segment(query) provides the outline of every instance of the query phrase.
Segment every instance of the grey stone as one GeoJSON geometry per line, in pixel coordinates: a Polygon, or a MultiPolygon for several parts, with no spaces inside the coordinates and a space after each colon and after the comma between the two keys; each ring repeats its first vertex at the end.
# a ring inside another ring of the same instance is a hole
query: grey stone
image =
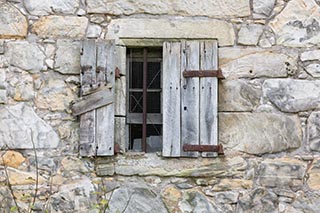
{"type": "Polygon", "coordinates": [[[291,189],[297,190],[296,186],[297,187],[301,187],[303,184],[303,179],[305,174],[306,168],[306,163],[295,159],[285,158],[281,158],[279,159],[268,159],[263,161],[259,166],[256,173],[256,182],[260,185],[268,187],[275,187],[291,189]]]}
{"type": "Polygon", "coordinates": [[[0,89],[5,89],[6,87],[6,83],[7,85],[6,80],[6,69],[4,69],[0,68],[0,89]]]}
{"type": "Polygon", "coordinates": [[[5,44],[4,40],[0,40],[0,54],[4,54],[5,50],[4,45],[5,44]]]}
{"type": "Polygon", "coordinates": [[[263,25],[257,24],[243,24],[240,29],[240,30],[238,34],[238,42],[239,44],[248,45],[257,45],[260,37],[263,31],[264,27],[263,25]]]}
{"type": "Polygon", "coordinates": [[[320,198],[319,194],[311,192],[308,192],[305,194],[297,197],[292,204],[288,206],[285,212],[287,213],[294,212],[306,212],[315,213],[320,212],[320,208],[319,201],[320,203],[320,198]]]}
{"type": "Polygon", "coordinates": [[[320,112],[312,112],[308,119],[308,134],[307,138],[309,146],[311,150],[320,152],[320,112]]]}
{"type": "Polygon", "coordinates": [[[261,83],[254,81],[249,81],[240,79],[238,80],[224,80],[219,83],[219,108],[218,106],[219,111],[250,111],[254,110],[257,105],[259,104],[260,98],[262,95],[261,83]]]}
{"type": "Polygon", "coordinates": [[[256,18],[265,18],[270,16],[272,12],[276,2],[276,0],[253,0],[253,17],[256,18]]]}
{"type": "Polygon", "coordinates": [[[238,192],[233,191],[219,192],[213,192],[210,190],[206,190],[205,193],[208,196],[213,197],[214,201],[217,203],[225,203],[232,204],[237,203],[238,199],[240,193],[238,192]]]}
{"type": "Polygon", "coordinates": [[[26,8],[31,15],[40,16],[52,14],[56,13],[69,14],[74,14],[79,6],[79,0],[24,0],[24,4],[26,8]]]}
{"type": "Polygon", "coordinates": [[[316,81],[303,80],[285,79],[271,79],[265,81],[263,85],[263,91],[266,97],[280,110],[286,112],[295,112],[311,110],[320,107],[320,81],[316,80],[316,81]]]}
{"type": "Polygon", "coordinates": [[[274,153],[294,148],[298,148],[300,146],[302,139],[302,130],[298,116],[286,116],[281,114],[269,113],[219,113],[219,134],[220,142],[224,147],[226,149],[259,155],[261,154],[274,153]]]}
{"type": "MultiPolygon", "coordinates": [[[[255,51],[243,51],[245,52],[238,55],[232,56],[239,51],[234,51],[234,53],[225,53],[227,54],[220,59],[222,60],[221,67],[223,74],[226,78],[232,79],[243,78],[271,77],[287,77],[289,72],[294,72],[297,68],[295,57],[290,56],[285,54],[273,52],[264,52],[259,49],[255,51]]],[[[227,51],[227,49],[222,51],[224,52],[219,54],[219,56],[227,51]]]]}
{"type": "Polygon", "coordinates": [[[234,30],[232,24],[227,22],[213,19],[214,20],[196,20],[188,18],[173,19],[169,19],[133,18],[123,18],[112,20],[108,27],[108,31],[105,37],[109,39],[128,38],[151,38],[155,39],[176,38],[180,39],[187,38],[216,38],[219,42],[219,46],[226,46],[234,44],[235,36],[234,30]]]}
{"type": "Polygon", "coordinates": [[[140,0],[133,1],[127,0],[87,0],[87,9],[88,13],[100,13],[116,15],[148,14],[159,15],[171,15],[194,16],[200,16],[219,17],[217,18],[226,17],[244,17],[250,15],[250,6],[248,0],[239,0],[235,2],[231,0],[221,0],[217,2],[213,1],[206,0],[194,2],[185,1],[181,0],[170,0],[172,1],[160,0],[156,1],[140,0]]]}
{"type": "Polygon", "coordinates": [[[32,139],[36,148],[55,148],[59,145],[59,140],[58,136],[52,128],[40,118],[37,115],[31,107],[23,103],[20,103],[12,106],[8,106],[0,107],[0,135],[1,139],[0,143],[0,147],[8,146],[9,148],[22,149],[33,149],[32,139]]]}
{"type": "Polygon", "coordinates": [[[4,89],[0,89],[0,104],[3,104],[7,102],[7,91],[4,89]]]}
{"type": "Polygon", "coordinates": [[[268,48],[274,46],[276,43],[276,39],[274,34],[272,30],[273,29],[268,28],[266,29],[265,29],[260,38],[259,42],[259,46],[264,48],[268,48]]]}
{"type": "Polygon", "coordinates": [[[87,33],[87,38],[98,38],[100,35],[102,31],[101,27],[99,25],[95,25],[91,24],[88,26],[87,33]]]}
{"type": "Polygon", "coordinates": [[[16,42],[11,42],[7,43],[7,50],[5,54],[5,55],[8,59],[9,63],[14,66],[18,67],[31,73],[37,73],[43,68],[45,56],[43,52],[40,49],[37,44],[33,43],[30,43],[26,41],[18,41],[16,42]]]}
{"type": "Polygon", "coordinates": [[[11,4],[4,1],[0,1],[0,39],[5,38],[5,39],[16,38],[22,38],[26,37],[27,33],[28,25],[26,17],[15,7],[11,4]]]}
{"type": "Polygon", "coordinates": [[[35,95],[35,93],[33,85],[33,80],[32,76],[28,73],[24,71],[20,73],[16,72],[13,70],[10,71],[14,73],[8,73],[8,82],[10,86],[8,89],[10,88],[10,95],[14,100],[19,101],[29,101],[33,99],[35,95]]]}
{"type": "Polygon", "coordinates": [[[320,40],[320,8],[318,4],[313,0],[291,0],[287,5],[270,23],[270,27],[274,30],[277,38],[277,44],[293,47],[307,47],[319,44],[320,40]]]}
{"type": "Polygon", "coordinates": [[[32,32],[42,38],[83,38],[85,35],[86,30],[88,22],[88,20],[86,17],[66,16],[61,16],[54,15],[50,16],[44,16],[34,23],[32,28],[32,32]]]}
{"type": "Polygon", "coordinates": [[[143,185],[138,184],[134,185],[126,185],[125,187],[121,187],[115,190],[110,200],[110,205],[109,213],[124,212],[131,213],[135,212],[144,213],[167,213],[167,211],[159,195],[158,195],[149,188],[143,185]]]}
{"type": "Polygon", "coordinates": [[[320,50],[310,50],[312,51],[307,51],[302,53],[300,57],[301,61],[317,60],[320,60],[320,50]]]}
{"type": "Polygon", "coordinates": [[[56,59],[55,62],[56,62],[54,66],[55,70],[63,74],[79,74],[80,72],[80,44],[78,41],[62,40],[58,40],[57,43],[56,59]]]}
{"type": "Polygon", "coordinates": [[[240,197],[237,205],[237,212],[242,213],[247,213],[266,212],[270,213],[275,212],[273,213],[278,212],[278,200],[277,195],[268,190],[264,188],[257,188],[244,195],[240,197]]]}
{"type": "Polygon", "coordinates": [[[320,64],[318,63],[314,63],[316,64],[311,64],[305,67],[305,69],[312,77],[319,78],[320,76],[320,64]]]}

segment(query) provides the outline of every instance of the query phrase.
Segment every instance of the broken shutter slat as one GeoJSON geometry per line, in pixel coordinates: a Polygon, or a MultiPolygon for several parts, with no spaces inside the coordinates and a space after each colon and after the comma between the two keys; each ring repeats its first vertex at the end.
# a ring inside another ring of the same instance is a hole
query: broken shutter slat
{"type": "Polygon", "coordinates": [[[180,156],[181,147],[180,140],[180,89],[180,69],[181,63],[180,58],[181,50],[181,46],[180,42],[165,42],[163,48],[163,112],[163,156],[170,157],[176,157],[180,156]]]}
{"type": "MultiPolygon", "coordinates": [[[[181,60],[181,73],[180,71],[181,79],[181,136],[182,144],[199,144],[199,133],[200,135],[199,126],[199,78],[183,78],[183,74],[182,71],[187,70],[200,70],[199,63],[199,57],[200,47],[198,41],[182,41],[181,60]]],[[[183,152],[182,150],[181,156],[193,157],[197,157],[199,153],[197,152],[183,152]]]]}
{"type": "MultiPolygon", "coordinates": [[[[110,156],[114,154],[114,104],[110,104],[99,108],[96,111],[97,118],[96,127],[96,136],[97,156],[110,156]]],[[[114,52],[115,46],[113,41],[106,41],[97,43],[97,64],[101,69],[103,73],[104,77],[100,77],[101,80],[106,81],[112,85],[114,85],[115,81],[114,70],[115,70],[114,63],[114,52]]],[[[108,90],[113,98],[114,94],[114,86],[108,90]]],[[[98,74],[101,75],[101,73],[98,74]]]]}
{"type": "MultiPolygon", "coordinates": [[[[200,78],[200,119],[199,117],[200,125],[200,145],[218,145],[218,129],[217,114],[218,92],[218,77],[207,77],[205,78],[200,78]]],[[[217,45],[217,41],[202,41],[200,44],[200,65],[202,70],[217,70],[218,68],[217,45]]],[[[202,157],[213,157],[218,155],[214,152],[202,152],[202,157]]]]}

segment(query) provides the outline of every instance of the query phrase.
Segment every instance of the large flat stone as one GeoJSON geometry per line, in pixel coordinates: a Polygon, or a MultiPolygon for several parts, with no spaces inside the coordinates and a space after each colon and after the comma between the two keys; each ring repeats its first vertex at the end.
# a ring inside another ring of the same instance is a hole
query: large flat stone
{"type": "Polygon", "coordinates": [[[45,56],[36,43],[32,43],[25,41],[19,41],[15,42],[9,42],[7,45],[7,50],[5,54],[5,55],[8,59],[9,63],[14,66],[18,67],[29,72],[34,73],[38,72],[43,68],[45,56]]]}
{"type": "Polygon", "coordinates": [[[263,31],[264,27],[263,25],[257,24],[243,24],[240,29],[238,35],[238,42],[239,44],[248,45],[257,45],[260,37],[263,31]]]}
{"type": "Polygon", "coordinates": [[[248,0],[239,0],[237,1],[229,0],[212,1],[208,0],[196,1],[173,0],[169,1],[165,0],[152,1],[144,0],[137,0],[133,1],[127,0],[87,0],[87,9],[88,13],[103,13],[115,15],[149,14],[158,15],[170,15],[193,16],[198,16],[219,17],[217,18],[226,17],[244,17],[250,15],[250,5],[248,0]]]}
{"type": "Polygon", "coordinates": [[[303,52],[300,57],[301,61],[317,60],[320,60],[320,50],[316,49],[318,50],[314,50],[303,52]]]}
{"type": "Polygon", "coordinates": [[[78,41],[62,40],[58,40],[57,43],[57,50],[55,55],[56,59],[54,69],[63,74],[79,74],[80,72],[80,44],[78,41]]]}
{"type": "Polygon", "coordinates": [[[55,13],[70,14],[74,14],[79,6],[79,0],[24,0],[24,4],[29,13],[33,15],[39,15],[39,16],[52,14],[55,13]]]}
{"type": "Polygon", "coordinates": [[[320,152],[320,112],[312,112],[308,119],[308,133],[307,138],[309,147],[311,150],[320,152]]]}
{"type": "Polygon", "coordinates": [[[219,111],[253,111],[260,101],[262,94],[261,83],[255,81],[251,81],[240,79],[236,80],[224,80],[219,83],[219,108],[218,106],[219,111]]]}
{"type": "Polygon", "coordinates": [[[311,110],[320,107],[320,80],[312,81],[306,80],[284,79],[271,79],[265,81],[263,85],[263,91],[265,95],[276,107],[282,111],[287,112],[295,112],[311,110]]]}
{"type": "Polygon", "coordinates": [[[234,45],[235,35],[232,24],[224,21],[216,20],[197,20],[188,18],[176,19],[147,19],[139,18],[141,19],[133,18],[128,19],[122,18],[124,19],[118,19],[112,20],[108,27],[108,31],[106,37],[111,39],[126,38],[150,38],[157,39],[176,38],[180,39],[187,38],[205,38],[218,39],[219,45],[222,46],[234,45]]]}
{"type": "Polygon", "coordinates": [[[36,148],[55,148],[59,145],[59,140],[58,136],[52,128],[40,118],[37,115],[32,108],[27,105],[23,103],[21,103],[11,106],[0,107],[0,147],[4,147],[7,146],[12,149],[33,149],[33,143],[36,148]]]}
{"type": "Polygon", "coordinates": [[[86,29],[88,24],[88,20],[86,17],[66,16],[59,16],[54,15],[50,16],[44,16],[34,23],[32,27],[32,32],[33,32],[39,36],[44,38],[48,37],[57,38],[81,38],[85,36],[86,29]]]}
{"type": "Polygon", "coordinates": [[[270,26],[274,31],[276,35],[277,39],[277,43],[282,45],[294,47],[306,47],[315,45],[319,45],[320,41],[320,24],[319,26],[320,18],[320,8],[316,1],[312,0],[293,0],[287,3],[289,4],[281,11],[281,13],[275,17],[273,21],[270,22],[270,26]]]}
{"type": "Polygon", "coordinates": [[[275,5],[276,0],[253,0],[253,17],[256,18],[265,18],[270,16],[275,5]]]}
{"type": "Polygon", "coordinates": [[[26,17],[15,7],[11,4],[9,3],[5,3],[5,1],[0,1],[0,39],[3,38],[7,39],[12,38],[22,38],[26,36],[27,34],[28,25],[26,17]]]}
{"type": "Polygon", "coordinates": [[[259,155],[261,154],[274,153],[293,148],[297,148],[300,146],[302,139],[302,132],[299,118],[296,116],[286,116],[281,114],[265,113],[219,113],[219,138],[220,142],[226,149],[259,155]]]}

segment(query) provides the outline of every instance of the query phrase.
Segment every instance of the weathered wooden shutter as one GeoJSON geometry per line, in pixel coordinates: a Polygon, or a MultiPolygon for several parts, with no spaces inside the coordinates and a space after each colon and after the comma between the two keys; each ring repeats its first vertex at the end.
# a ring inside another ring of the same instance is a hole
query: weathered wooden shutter
{"type": "MultiPolygon", "coordinates": [[[[199,156],[199,152],[183,152],[183,145],[187,144],[194,145],[217,145],[218,141],[217,122],[218,77],[203,77],[185,78],[182,72],[198,72],[205,70],[207,72],[218,69],[217,42],[216,40],[206,41],[193,41],[171,42],[165,42],[163,48],[163,156],[170,157],[177,157],[182,156],[195,157],[199,156]]],[[[216,156],[215,152],[202,152],[202,157],[209,157],[216,156]]]]}
{"type": "Polygon", "coordinates": [[[82,40],[81,55],[81,96],[80,101],[74,104],[72,108],[74,115],[80,115],[80,156],[110,156],[114,154],[114,88],[115,78],[114,73],[115,69],[114,64],[114,55],[115,45],[113,40],[103,40],[99,41],[91,40],[82,40]]]}

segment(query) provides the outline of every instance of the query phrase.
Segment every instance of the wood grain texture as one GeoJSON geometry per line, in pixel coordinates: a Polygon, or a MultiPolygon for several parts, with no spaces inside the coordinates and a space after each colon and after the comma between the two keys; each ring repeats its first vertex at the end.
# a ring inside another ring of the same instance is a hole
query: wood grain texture
{"type": "MultiPolygon", "coordinates": [[[[115,84],[115,115],[125,116],[126,114],[126,76],[121,76],[120,78],[116,79],[115,84]]],[[[126,75],[126,47],[122,46],[116,46],[116,65],[119,69],[121,74],[126,75]]]]}
{"type": "Polygon", "coordinates": [[[96,68],[96,82],[97,86],[105,85],[107,83],[106,80],[106,75],[107,69],[106,71],[107,61],[107,46],[105,41],[98,41],[96,44],[96,53],[97,57],[96,68]]]}
{"type": "Polygon", "coordinates": [[[81,44],[81,58],[80,56],[81,72],[80,76],[81,84],[81,94],[85,93],[93,88],[94,83],[95,85],[96,79],[96,47],[95,40],[83,40],[81,44]]]}
{"type": "MultiPolygon", "coordinates": [[[[217,77],[206,77],[204,78],[200,78],[200,133],[200,145],[217,145],[218,141],[218,126],[217,117],[218,95],[218,81],[217,77]]],[[[200,70],[214,70],[218,68],[218,64],[217,41],[205,41],[201,42],[200,47],[200,70]]],[[[211,152],[202,152],[202,157],[213,157],[217,156],[217,153],[211,152]]]]}
{"type": "Polygon", "coordinates": [[[181,63],[180,59],[181,50],[181,46],[180,42],[165,42],[163,48],[163,156],[168,157],[179,157],[181,150],[181,132],[180,125],[181,121],[180,112],[181,108],[180,103],[180,93],[181,63]]]}
{"type": "Polygon", "coordinates": [[[80,156],[94,156],[96,155],[95,138],[95,110],[91,110],[93,111],[87,112],[85,113],[80,116],[80,156]]]}
{"type": "MultiPolygon", "coordinates": [[[[181,148],[185,144],[199,144],[199,138],[200,134],[199,127],[199,78],[183,78],[182,72],[185,70],[199,70],[200,66],[200,48],[199,41],[182,41],[181,55],[182,59],[181,60],[181,97],[181,130],[182,144],[181,148]]],[[[181,151],[181,156],[196,157],[200,154],[197,152],[185,152],[181,151]]]]}

